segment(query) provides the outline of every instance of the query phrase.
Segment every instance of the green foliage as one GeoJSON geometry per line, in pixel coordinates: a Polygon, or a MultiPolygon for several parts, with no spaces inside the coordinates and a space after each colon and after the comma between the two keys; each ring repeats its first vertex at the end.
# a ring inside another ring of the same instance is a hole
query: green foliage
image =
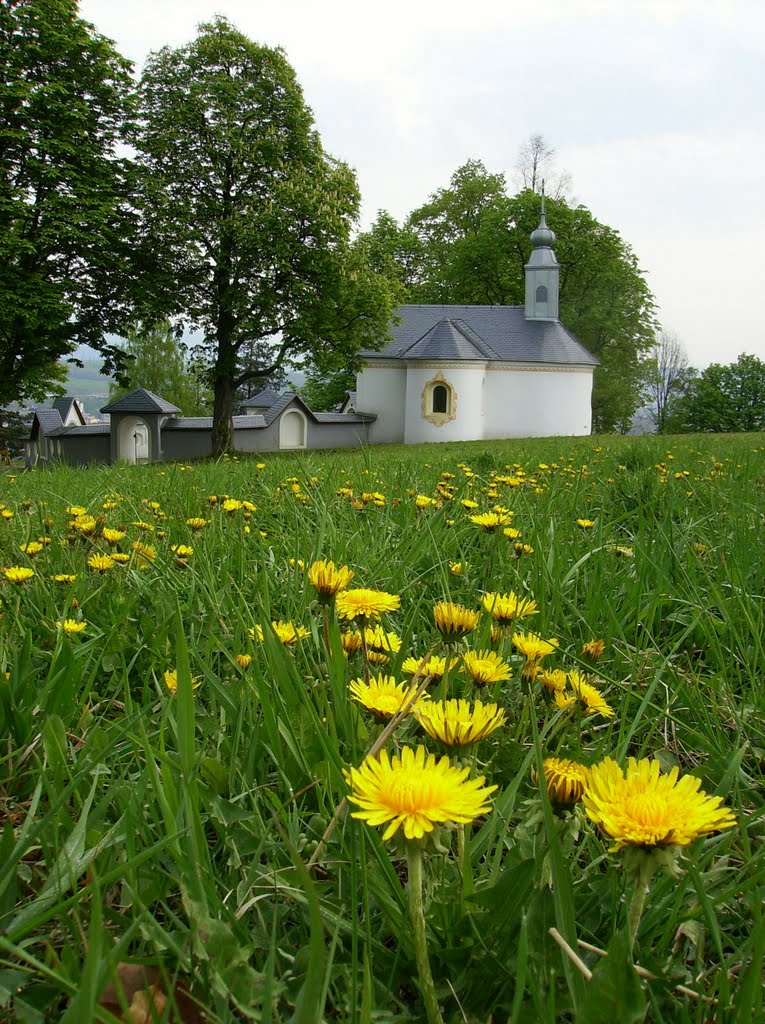
{"type": "Polygon", "coordinates": [[[355,390],[355,371],[348,369],[325,373],[313,367],[309,367],[306,373],[306,379],[304,385],[300,390],[300,394],[308,406],[314,411],[332,411],[343,402],[346,392],[355,390]]]}
{"type": "Polygon", "coordinates": [[[765,430],[765,363],[755,356],[741,353],[736,362],[726,365],[713,363],[689,382],[671,421],[673,429],[685,432],[749,432],[765,430]]]}
{"type": "MultiPolygon", "coordinates": [[[[469,161],[455,172],[448,187],[439,190],[400,227],[386,214],[381,214],[365,240],[382,272],[393,273],[390,268],[397,267],[396,277],[407,287],[407,301],[431,303],[500,304],[522,305],[525,297],[524,267],[530,255],[530,234],[539,222],[541,198],[531,188],[509,196],[504,175],[489,173],[480,161],[469,161]]],[[[629,423],[640,402],[644,376],[641,358],[654,341],[654,302],[633,252],[617,231],[597,221],[584,206],[571,207],[562,199],[547,199],[548,220],[556,233],[555,253],[561,265],[560,314],[562,322],[602,364],[596,369],[593,396],[593,432],[610,432],[629,423]]]]}
{"type": "Polygon", "coordinates": [[[205,405],[198,401],[197,383],[187,364],[186,355],[169,321],[151,326],[138,324],[128,331],[121,347],[126,355],[123,383],[113,383],[109,390],[109,399],[113,400],[138,387],[144,387],[177,406],[185,416],[202,415],[209,412],[205,405]]]}
{"type": "Polygon", "coordinates": [[[0,404],[27,399],[41,399],[62,380],[59,358],[71,354],[78,343],[86,343],[113,357],[113,349],[104,342],[104,332],[118,330],[129,318],[132,251],[135,232],[130,164],[114,154],[132,116],[130,64],[93,27],[78,17],[76,0],[9,0],[0,6],[0,404]]]}
{"type": "Polygon", "coordinates": [[[359,195],[353,171],[324,152],[295,74],[282,51],[256,44],[220,18],[202,26],[195,41],[178,49],[165,48],[149,57],[140,85],[142,125],[138,138],[139,162],[146,173],[144,203],[145,230],[162,268],[148,297],[162,311],[180,316],[187,324],[204,332],[214,387],[213,449],[218,453],[230,444],[230,423],[236,389],[250,379],[267,378],[287,360],[299,368],[306,358],[321,368],[339,366],[361,346],[379,346],[384,336],[393,297],[387,281],[372,271],[362,250],[351,245],[351,231],[358,213],[359,195]],[[240,355],[243,346],[264,341],[273,347],[272,361],[266,366],[243,365],[240,355]]]}

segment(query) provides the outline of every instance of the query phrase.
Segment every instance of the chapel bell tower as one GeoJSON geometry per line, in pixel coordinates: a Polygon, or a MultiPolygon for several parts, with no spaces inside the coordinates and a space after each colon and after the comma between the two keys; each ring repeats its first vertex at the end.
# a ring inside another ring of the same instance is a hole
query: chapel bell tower
{"type": "Polygon", "coordinates": [[[532,321],[559,321],[559,286],[560,268],[552,247],[556,237],[554,233],[546,224],[544,185],[542,191],[541,213],[539,225],[530,235],[533,248],[530,258],[525,267],[525,319],[532,321]]]}

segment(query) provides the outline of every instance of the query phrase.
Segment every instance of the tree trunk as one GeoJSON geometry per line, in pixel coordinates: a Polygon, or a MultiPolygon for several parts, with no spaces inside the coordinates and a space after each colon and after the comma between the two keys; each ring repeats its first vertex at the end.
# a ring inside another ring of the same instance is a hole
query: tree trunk
{"type": "Polygon", "coordinates": [[[233,425],[232,421],[235,395],[234,379],[232,375],[218,375],[215,380],[212,437],[212,455],[217,456],[231,450],[233,442],[233,425]]]}

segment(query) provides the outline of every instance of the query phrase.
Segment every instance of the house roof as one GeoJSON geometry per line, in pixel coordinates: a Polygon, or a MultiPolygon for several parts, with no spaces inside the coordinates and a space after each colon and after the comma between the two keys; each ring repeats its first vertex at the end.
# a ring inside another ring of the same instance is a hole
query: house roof
{"type": "Polygon", "coordinates": [[[128,394],[110,403],[101,409],[101,413],[133,413],[176,414],[181,411],[178,407],[166,401],[149,390],[139,387],[128,394]]]}
{"type": "Polygon", "coordinates": [[[391,327],[391,339],[386,346],[377,351],[366,350],[361,353],[369,362],[376,359],[469,360],[596,366],[598,362],[559,321],[527,321],[524,306],[436,305],[405,305],[400,308],[391,327]]]}
{"type": "Polygon", "coordinates": [[[58,411],[64,424],[70,412],[73,410],[80,424],[84,425],[85,421],[80,404],[75,398],[69,396],[55,399],[52,406],[54,410],[58,411]]]}
{"type": "Polygon", "coordinates": [[[369,423],[374,422],[377,418],[377,414],[359,413],[313,413],[315,420],[319,423],[369,423]]]}
{"type": "Polygon", "coordinates": [[[59,434],[64,437],[105,434],[109,434],[111,430],[111,425],[107,422],[100,422],[98,423],[79,425],[64,428],[59,434]]]}
{"type": "MultiPolygon", "coordinates": [[[[213,417],[173,417],[165,422],[162,428],[163,431],[204,430],[212,430],[213,417]]],[[[256,429],[266,427],[266,422],[263,416],[258,414],[251,415],[233,415],[233,430],[246,429],[256,429]]]]}
{"type": "Polygon", "coordinates": [[[251,408],[270,408],[275,402],[279,400],[280,396],[277,392],[272,389],[265,389],[245,400],[240,403],[242,408],[246,409],[251,408]]]}
{"type": "Polygon", "coordinates": [[[30,437],[33,441],[41,432],[47,436],[53,436],[59,433],[64,429],[64,425],[60,412],[56,409],[39,409],[34,414],[30,431],[30,437]]]}

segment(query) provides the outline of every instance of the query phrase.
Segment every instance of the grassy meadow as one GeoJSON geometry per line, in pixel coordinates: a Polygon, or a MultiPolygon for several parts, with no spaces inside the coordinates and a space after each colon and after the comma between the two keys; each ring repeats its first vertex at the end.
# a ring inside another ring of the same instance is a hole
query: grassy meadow
{"type": "Polygon", "coordinates": [[[7,472],[0,480],[0,746],[0,1021],[87,1021],[444,1022],[746,1022],[763,1020],[765,692],[765,437],[559,439],[274,455],[190,464],[7,472]],[[701,780],[701,789],[731,809],[737,822],[678,848],[667,838],[638,923],[634,863],[586,813],[578,792],[561,795],[543,764],[550,757],[592,767],[606,759],[650,758],[701,780]],[[351,773],[380,742],[390,759],[420,745],[493,791],[473,821],[437,825],[420,844],[350,815],[351,773]],[[417,705],[447,697],[498,705],[492,729],[477,743],[447,746],[424,732],[410,698],[395,718],[384,701],[372,714],[362,698],[380,674],[421,692],[417,705]],[[312,587],[307,570],[321,558],[354,571],[349,585],[400,597],[400,606],[382,614],[376,641],[312,587]],[[443,601],[480,614],[475,629],[445,639],[434,623],[434,607],[443,601]],[[486,594],[535,602],[534,613],[500,623],[486,594]],[[507,670],[479,686],[466,668],[470,651],[507,670]],[[430,998],[416,918],[420,866],[430,998]],[[536,664],[521,652],[528,631],[550,643],[536,664]]]}

